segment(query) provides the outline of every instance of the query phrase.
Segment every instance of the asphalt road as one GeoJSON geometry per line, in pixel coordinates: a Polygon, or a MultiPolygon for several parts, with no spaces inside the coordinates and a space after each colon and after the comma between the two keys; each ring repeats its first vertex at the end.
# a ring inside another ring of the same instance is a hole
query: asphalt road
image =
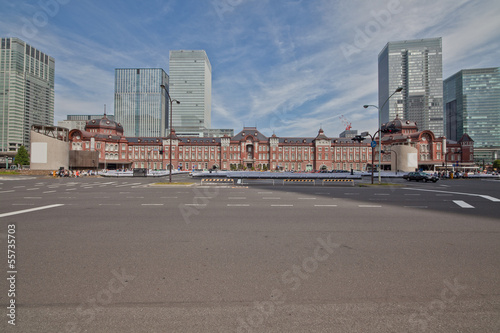
{"type": "MultiPolygon", "coordinates": [[[[500,332],[500,182],[481,180],[448,180],[435,183],[420,183],[392,180],[393,186],[363,186],[288,184],[284,186],[256,183],[245,186],[205,186],[181,187],[149,186],[160,179],[125,178],[21,179],[0,178],[0,249],[4,279],[0,283],[0,332],[500,332]],[[15,274],[7,265],[9,233],[15,237],[15,274]],[[15,299],[15,326],[9,324],[10,302],[15,299]],[[8,296],[13,287],[16,297],[8,296]]],[[[173,180],[187,180],[187,176],[176,176],[173,180]]]]}

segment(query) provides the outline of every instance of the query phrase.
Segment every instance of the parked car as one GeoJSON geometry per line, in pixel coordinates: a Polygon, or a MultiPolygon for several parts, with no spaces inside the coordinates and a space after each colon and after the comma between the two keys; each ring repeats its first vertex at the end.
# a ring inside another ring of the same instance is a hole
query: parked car
{"type": "Polygon", "coordinates": [[[413,180],[417,181],[417,182],[421,180],[427,182],[429,181],[436,182],[438,181],[438,178],[436,176],[428,174],[424,172],[411,172],[403,176],[403,178],[409,181],[413,180]]]}

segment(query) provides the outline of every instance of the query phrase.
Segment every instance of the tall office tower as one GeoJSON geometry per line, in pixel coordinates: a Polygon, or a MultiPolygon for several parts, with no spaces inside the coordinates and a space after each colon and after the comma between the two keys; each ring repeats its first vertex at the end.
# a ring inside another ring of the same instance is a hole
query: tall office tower
{"type": "Polygon", "coordinates": [[[23,144],[29,151],[30,147],[30,129],[33,124],[54,126],[54,90],[55,62],[53,58],[17,38],[2,38],[0,53],[0,151],[17,151],[23,144]]]}
{"type": "Polygon", "coordinates": [[[500,156],[500,67],[494,68],[468,69],[462,70],[448,78],[444,82],[445,125],[447,138],[457,141],[461,138],[463,134],[468,134],[474,141],[475,159],[480,161],[484,159],[488,164],[500,156]]]}
{"type": "Polygon", "coordinates": [[[123,126],[125,135],[134,137],[161,137],[165,136],[168,123],[168,105],[166,98],[165,90],[160,86],[163,85],[168,89],[168,76],[164,70],[159,68],[136,68],[132,69],[115,69],[115,97],[114,110],[115,120],[123,126]]]}
{"type": "Polygon", "coordinates": [[[185,51],[187,50],[181,50],[177,51],[170,51],[169,69],[170,79],[170,92],[171,98],[179,100],[181,104],[175,104],[173,108],[173,118],[172,122],[177,135],[187,135],[202,136],[203,130],[211,128],[211,88],[212,82],[211,65],[205,51],[201,50],[185,51]]]}
{"type": "Polygon", "coordinates": [[[402,118],[416,122],[420,130],[432,130],[436,136],[444,135],[443,104],[442,55],[442,38],[425,39],[393,42],[388,42],[378,56],[379,88],[379,108],[387,101],[381,112],[382,123],[393,120],[398,115],[402,118]],[[403,87],[403,91],[395,94],[388,102],[387,99],[399,86],[403,87]]]}

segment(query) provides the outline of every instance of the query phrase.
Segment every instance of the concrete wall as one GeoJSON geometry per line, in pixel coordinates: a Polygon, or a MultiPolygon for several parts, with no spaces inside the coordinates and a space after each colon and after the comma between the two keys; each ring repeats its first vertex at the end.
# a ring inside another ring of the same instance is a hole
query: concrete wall
{"type": "Polygon", "coordinates": [[[32,130],[31,133],[31,155],[30,168],[33,170],[56,170],[62,167],[69,169],[69,142],[62,141],[39,133],[32,130]]]}
{"type": "Polygon", "coordinates": [[[395,171],[397,170],[403,172],[411,172],[418,168],[418,150],[413,147],[405,145],[393,145],[390,149],[396,153],[391,153],[391,170],[395,171]],[[397,167],[396,164],[396,159],[397,161],[397,167]]]}

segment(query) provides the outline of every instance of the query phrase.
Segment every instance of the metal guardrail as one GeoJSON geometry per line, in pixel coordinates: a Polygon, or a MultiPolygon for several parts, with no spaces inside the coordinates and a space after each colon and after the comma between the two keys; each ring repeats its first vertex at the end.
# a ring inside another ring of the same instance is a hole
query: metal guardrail
{"type": "Polygon", "coordinates": [[[323,187],[325,183],[349,183],[353,186],[355,185],[354,182],[354,180],[350,179],[323,179],[322,184],[323,187]]]}

